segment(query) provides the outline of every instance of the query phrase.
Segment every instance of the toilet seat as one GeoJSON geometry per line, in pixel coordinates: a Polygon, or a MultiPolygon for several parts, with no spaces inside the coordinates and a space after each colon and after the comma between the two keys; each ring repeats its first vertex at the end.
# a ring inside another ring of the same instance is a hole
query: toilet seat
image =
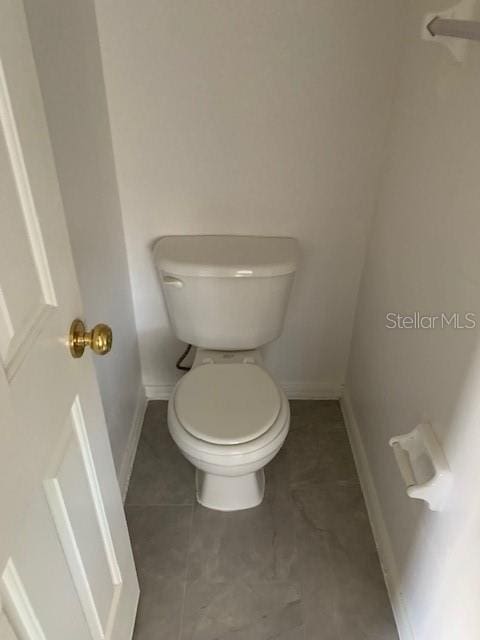
{"type": "Polygon", "coordinates": [[[249,442],[261,436],[270,429],[279,416],[282,400],[277,386],[270,376],[263,368],[253,364],[231,363],[233,364],[206,364],[194,368],[181,379],[177,385],[174,400],[175,413],[182,427],[193,436],[203,441],[219,445],[237,445],[249,442]]]}

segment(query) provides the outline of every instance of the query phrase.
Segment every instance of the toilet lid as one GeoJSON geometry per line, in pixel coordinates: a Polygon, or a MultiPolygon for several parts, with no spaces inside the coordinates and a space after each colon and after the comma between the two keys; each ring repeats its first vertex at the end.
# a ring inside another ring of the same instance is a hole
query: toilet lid
{"type": "Polygon", "coordinates": [[[266,432],[277,418],[281,407],[281,398],[276,385],[266,371],[254,364],[206,364],[194,368],[181,379],[176,390],[174,404],[177,416],[183,427],[195,437],[208,442],[220,444],[239,444],[253,440],[266,432]]]}

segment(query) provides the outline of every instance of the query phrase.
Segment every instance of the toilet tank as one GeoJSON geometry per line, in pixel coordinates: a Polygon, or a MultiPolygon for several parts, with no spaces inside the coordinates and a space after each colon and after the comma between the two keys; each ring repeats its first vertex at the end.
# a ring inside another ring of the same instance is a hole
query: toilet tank
{"type": "Polygon", "coordinates": [[[298,245],[296,239],[284,237],[202,235],[198,236],[170,236],[159,239],[154,246],[154,259],[159,275],[171,325],[177,337],[183,341],[200,347],[223,350],[254,349],[275,339],[281,334],[290,291],[297,265],[298,245]]]}

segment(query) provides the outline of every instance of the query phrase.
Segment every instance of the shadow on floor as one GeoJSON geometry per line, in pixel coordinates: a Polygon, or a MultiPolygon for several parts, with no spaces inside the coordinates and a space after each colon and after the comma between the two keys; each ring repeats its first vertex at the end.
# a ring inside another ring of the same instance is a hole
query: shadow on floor
{"type": "Polygon", "coordinates": [[[182,456],[169,436],[166,419],[166,401],[149,402],[126,502],[126,512],[140,583],[141,595],[134,640],[397,640],[397,635],[368,519],[338,403],[333,401],[291,401],[292,416],[290,433],[280,453],[266,468],[267,493],[261,506],[245,511],[224,513],[208,510],[195,503],[193,468],[182,456]]]}

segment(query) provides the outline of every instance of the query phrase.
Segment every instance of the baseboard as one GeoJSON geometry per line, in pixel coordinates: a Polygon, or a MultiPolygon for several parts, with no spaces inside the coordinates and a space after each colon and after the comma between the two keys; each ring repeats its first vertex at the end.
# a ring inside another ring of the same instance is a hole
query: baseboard
{"type": "Polygon", "coordinates": [[[384,520],[380,503],[359,428],[347,389],[345,390],[340,401],[342,412],[349,437],[357,470],[382,568],[400,640],[415,640],[401,591],[399,573],[396,563],[389,534],[384,520]]]}
{"type": "Polygon", "coordinates": [[[169,399],[174,387],[174,384],[166,385],[145,385],[145,395],[148,400],[167,400],[169,399]]]}
{"type": "MultiPolygon", "coordinates": [[[[313,399],[324,400],[339,399],[342,394],[342,387],[329,384],[317,383],[300,383],[284,382],[280,384],[289,399],[313,399]]],[[[145,395],[150,400],[168,400],[175,385],[145,385],[145,395]]]]}
{"type": "Polygon", "coordinates": [[[302,382],[298,383],[292,382],[281,382],[280,385],[289,399],[308,399],[325,400],[340,399],[342,392],[342,386],[323,383],[314,383],[302,382]]]}
{"type": "Polygon", "coordinates": [[[141,385],[138,392],[137,402],[130,432],[123,458],[118,476],[121,493],[123,501],[125,500],[134,461],[137,449],[147,405],[147,400],[143,386],[141,385]]]}

